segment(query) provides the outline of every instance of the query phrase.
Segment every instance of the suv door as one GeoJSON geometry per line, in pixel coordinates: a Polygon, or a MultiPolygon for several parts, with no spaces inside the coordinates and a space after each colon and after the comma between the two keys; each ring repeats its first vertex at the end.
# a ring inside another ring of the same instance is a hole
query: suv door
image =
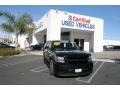
{"type": "Polygon", "coordinates": [[[46,54],[46,56],[49,63],[50,61],[50,56],[52,52],[51,49],[51,42],[48,42],[48,48],[46,54]]]}
{"type": "Polygon", "coordinates": [[[47,42],[44,48],[44,56],[47,62],[48,64],[49,62],[51,50],[51,42],[47,42]]]}
{"type": "Polygon", "coordinates": [[[44,58],[47,59],[47,54],[46,56],[47,52],[48,43],[46,41],[43,52],[44,54],[44,58]]]}

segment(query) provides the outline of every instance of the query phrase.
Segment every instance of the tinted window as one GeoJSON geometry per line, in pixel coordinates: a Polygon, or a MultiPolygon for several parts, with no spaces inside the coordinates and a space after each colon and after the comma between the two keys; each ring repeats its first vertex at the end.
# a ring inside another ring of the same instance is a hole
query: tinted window
{"type": "Polygon", "coordinates": [[[77,45],[75,43],[67,42],[56,42],[58,43],[54,42],[53,43],[53,49],[56,51],[69,50],[78,50],[79,49],[77,45]]]}

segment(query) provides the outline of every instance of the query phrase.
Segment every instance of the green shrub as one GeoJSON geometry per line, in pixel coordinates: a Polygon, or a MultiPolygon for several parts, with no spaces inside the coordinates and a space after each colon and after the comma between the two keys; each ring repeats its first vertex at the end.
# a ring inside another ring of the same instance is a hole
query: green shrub
{"type": "Polygon", "coordinates": [[[13,48],[0,48],[0,56],[8,56],[20,54],[20,51],[15,51],[15,49],[13,48]]]}

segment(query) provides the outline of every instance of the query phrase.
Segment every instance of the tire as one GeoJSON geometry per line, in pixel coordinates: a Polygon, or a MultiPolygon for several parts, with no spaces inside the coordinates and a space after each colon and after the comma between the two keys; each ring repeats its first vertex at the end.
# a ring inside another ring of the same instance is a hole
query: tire
{"type": "Polygon", "coordinates": [[[51,60],[50,63],[49,69],[50,75],[55,75],[55,72],[53,60],[51,60]]]}
{"type": "Polygon", "coordinates": [[[47,64],[46,61],[44,54],[43,57],[44,64],[47,64]]]}
{"type": "Polygon", "coordinates": [[[46,64],[45,60],[45,56],[43,56],[44,65],[45,64],[46,64]]]}

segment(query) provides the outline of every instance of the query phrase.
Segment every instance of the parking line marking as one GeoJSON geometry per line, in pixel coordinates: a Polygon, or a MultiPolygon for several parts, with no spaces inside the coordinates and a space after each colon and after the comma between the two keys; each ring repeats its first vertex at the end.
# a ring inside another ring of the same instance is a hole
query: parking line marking
{"type": "Polygon", "coordinates": [[[19,64],[31,62],[33,62],[33,60],[24,60],[26,61],[22,61],[10,62],[4,62],[0,65],[6,66],[4,67],[13,66],[19,64]]]}
{"type": "Polygon", "coordinates": [[[93,74],[90,78],[89,77],[88,83],[90,83],[94,77],[101,68],[105,62],[102,62],[101,64],[93,74]]]}
{"type": "Polygon", "coordinates": [[[115,61],[110,59],[93,59],[93,61],[97,61],[108,62],[115,63],[115,61]]]}
{"type": "Polygon", "coordinates": [[[49,68],[43,68],[45,69],[36,70],[32,70],[32,72],[41,72],[47,70],[49,68]]]}
{"type": "Polygon", "coordinates": [[[97,61],[93,64],[96,65],[98,62],[97,61]]]}
{"type": "MultiPolygon", "coordinates": [[[[80,77],[75,79],[78,81],[81,81],[85,83],[88,83],[88,81],[80,80],[80,77]]],[[[99,62],[97,61],[93,64],[95,65],[99,62]]]]}
{"type": "Polygon", "coordinates": [[[46,70],[47,70],[46,66],[40,66],[42,67],[38,67],[30,70],[30,71],[35,72],[40,72],[46,70]]]}
{"type": "Polygon", "coordinates": [[[77,78],[74,80],[84,82],[84,83],[88,83],[88,81],[82,80],[79,79],[81,78],[77,78]]]}
{"type": "MultiPolygon", "coordinates": [[[[86,83],[90,83],[94,77],[101,68],[105,62],[102,62],[98,68],[97,69],[87,81],[81,80],[80,80],[80,77],[75,79],[78,81],[79,81],[86,83]]],[[[97,62],[94,64],[95,65],[97,62]]]]}
{"type": "Polygon", "coordinates": [[[32,70],[42,69],[41,68],[47,67],[45,66],[41,66],[33,69],[32,70]]]}

